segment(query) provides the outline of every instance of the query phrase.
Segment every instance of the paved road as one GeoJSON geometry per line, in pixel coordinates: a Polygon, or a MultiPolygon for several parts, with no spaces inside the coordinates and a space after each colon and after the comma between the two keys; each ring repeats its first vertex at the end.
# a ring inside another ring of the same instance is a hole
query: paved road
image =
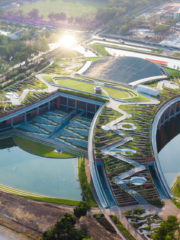
{"type": "Polygon", "coordinates": [[[106,39],[106,41],[104,41],[101,39],[93,39],[90,43],[90,45],[98,43],[102,44],[111,45],[111,46],[113,45],[119,47],[121,47],[125,49],[127,48],[128,50],[132,49],[133,50],[138,50],[143,51],[143,50],[147,52],[152,52],[152,50],[148,48],[141,47],[129,45],[127,44],[123,44],[119,43],[119,41],[114,40],[106,39]]]}
{"type": "Polygon", "coordinates": [[[167,66],[174,69],[177,69],[178,66],[180,69],[180,60],[171,58],[158,56],[151,54],[142,53],[130,51],[127,50],[115,49],[112,47],[105,47],[106,51],[113,56],[122,56],[137,57],[145,59],[153,59],[159,61],[163,61],[167,62],[167,66]]]}

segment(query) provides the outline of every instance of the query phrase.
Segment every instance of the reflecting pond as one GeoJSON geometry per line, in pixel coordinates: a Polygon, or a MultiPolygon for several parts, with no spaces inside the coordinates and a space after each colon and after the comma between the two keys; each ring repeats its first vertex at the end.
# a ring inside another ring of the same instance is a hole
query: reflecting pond
{"type": "Polygon", "coordinates": [[[174,138],[161,150],[159,154],[159,158],[164,175],[170,187],[172,187],[172,186],[176,180],[176,179],[180,174],[180,134],[179,134],[174,138]]]}
{"type": "Polygon", "coordinates": [[[10,187],[16,188],[24,191],[36,193],[53,197],[68,199],[77,200],[82,200],[80,184],[78,180],[78,162],[77,158],[65,159],[61,159],[47,158],[33,155],[21,149],[17,146],[9,146],[8,147],[2,146],[0,148],[0,184],[6,185],[10,187]]]}

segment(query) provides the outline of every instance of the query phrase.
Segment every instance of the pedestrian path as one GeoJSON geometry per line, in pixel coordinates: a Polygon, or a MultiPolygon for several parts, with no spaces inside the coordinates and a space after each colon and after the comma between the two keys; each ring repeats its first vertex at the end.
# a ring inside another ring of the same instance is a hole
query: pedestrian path
{"type": "Polygon", "coordinates": [[[120,109],[119,110],[120,103],[110,98],[110,100],[107,106],[108,107],[118,112],[123,115],[119,118],[118,118],[103,126],[102,127],[103,130],[108,131],[112,131],[119,135],[123,138],[120,142],[114,144],[102,150],[102,153],[107,156],[111,156],[119,160],[129,164],[133,167],[129,170],[115,177],[114,178],[113,182],[118,185],[120,186],[120,188],[129,194],[140,204],[147,204],[147,201],[136,191],[131,189],[127,184],[129,178],[136,174],[141,172],[145,170],[146,168],[145,166],[133,160],[132,160],[125,156],[120,153],[120,149],[117,147],[122,146],[130,141],[133,141],[133,138],[131,136],[127,136],[123,131],[118,130],[118,124],[126,119],[130,119],[132,116],[124,111],[120,109]]]}

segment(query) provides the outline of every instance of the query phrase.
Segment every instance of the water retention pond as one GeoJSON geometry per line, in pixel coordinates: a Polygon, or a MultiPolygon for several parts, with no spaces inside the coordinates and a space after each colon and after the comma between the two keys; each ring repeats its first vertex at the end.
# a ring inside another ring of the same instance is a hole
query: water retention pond
{"type": "Polygon", "coordinates": [[[158,132],[157,136],[157,140],[159,152],[159,158],[162,169],[163,172],[169,186],[171,188],[176,180],[179,175],[180,177],[180,115],[179,115],[175,118],[174,118],[170,121],[158,132]]]}
{"type": "Polygon", "coordinates": [[[48,158],[37,156],[23,150],[18,146],[14,143],[12,138],[6,140],[0,140],[0,184],[28,192],[34,193],[57,198],[69,199],[76,200],[82,200],[80,184],[78,180],[78,162],[77,158],[62,159],[56,158],[48,158]]]}

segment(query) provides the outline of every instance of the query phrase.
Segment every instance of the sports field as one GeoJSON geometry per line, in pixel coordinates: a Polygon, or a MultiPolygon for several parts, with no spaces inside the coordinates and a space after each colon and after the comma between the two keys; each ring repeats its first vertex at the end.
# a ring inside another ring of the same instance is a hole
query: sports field
{"type": "Polygon", "coordinates": [[[93,14],[94,12],[95,14],[98,9],[103,7],[106,5],[106,1],[102,1],[82,0],[75,0],[77,1],[71,0],[37,0],[37,1],[30,3],[25,4],[19,8],[18,9],[23,11],[24,14],[27,14],[34,9],[38,9],[39,10],[39,14],[43,16],[47,19],[49,14],[52,13],[59,13],[64,12],[69,17],[74,17],[79,16],[77,17],[84,15],[88,13],[93,14]]]}

